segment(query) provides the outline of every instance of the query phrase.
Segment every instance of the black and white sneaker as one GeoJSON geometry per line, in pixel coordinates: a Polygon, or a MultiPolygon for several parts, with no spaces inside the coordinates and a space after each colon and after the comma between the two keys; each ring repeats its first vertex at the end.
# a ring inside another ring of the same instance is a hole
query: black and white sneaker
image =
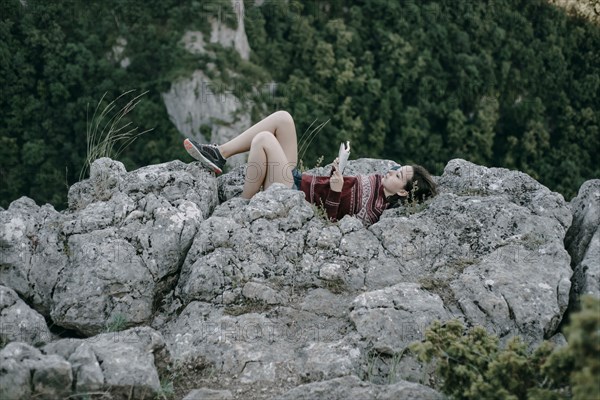
{"type": "Polygon", "coordinates": [[[201,144],[189,139],[184,139],[184,146],[186,150],[191,156],[211,169],[217,174],[221,174],[226,161],[221,154],[216,145],[201,144]]]}

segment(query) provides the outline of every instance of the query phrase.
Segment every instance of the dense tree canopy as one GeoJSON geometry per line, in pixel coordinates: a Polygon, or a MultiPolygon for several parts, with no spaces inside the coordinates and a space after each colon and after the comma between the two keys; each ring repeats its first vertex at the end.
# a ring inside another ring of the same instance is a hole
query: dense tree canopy
{"type": "Polygon", "coordinates": [[[246,98],[254,97],[253,118],[264,117],[264,110],[287,109],[292,113],[302,134],[312,122],[330,120],[303,155],[308,166],[320,156],[332,157],[340,140],[352,140],[353,157],[393,158],[402,163],[420,163],[439,175],[449,158],[461,157],[484,165],[521,169],[570,200],[584,180],[600,176],[600,164],[594,159],[600,148],[600,28],[584,19],[572,17],[542,0],[433,1],[265,1],[258,7],[253,0],[245,0],[244,22],[252,50],[250,63],[241,60],[234,51],[214,49],[217,59],[188,54],[179,43],[185,30],[210,31],[209,19],[218,15],[224,23],[235,27],[238,17],[227,0],[205,2],[169,0],[82,2],[60,2],[7,0],[0,3],[0,180],[0,207],[23,195],[64,208],[67,188],[78,179],[86,157],[86,132],[91,114],[104,93],[109,102],[131,88],[149,93],[126,119],[142,130],[155,128],[132,144],[119,158],[130,168],[186,157],[181,148],[179,134],[168,117],[161,95],[174,79],[214,61],[221,73],[218,79],[246,98]],[[115,56],[115,44],[125,43],[122,56],[115,56]],[[118,57],[126,57],[131,63],[123,68],[118,57]]]}

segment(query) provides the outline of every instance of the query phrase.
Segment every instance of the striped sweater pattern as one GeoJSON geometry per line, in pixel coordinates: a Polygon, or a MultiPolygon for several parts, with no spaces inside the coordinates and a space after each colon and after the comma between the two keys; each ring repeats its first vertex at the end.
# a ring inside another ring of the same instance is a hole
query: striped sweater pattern
{"type": "Polygon", "coordinates": [[[306,200],[319,206],[323,206],[329,218],[334,221],[339,220],[346,215],[354,216],[361,220],[364,225],[368,226],[378,221],[381,215],[388,205],[383,190],[381,174],[349,176],[344,177],[344,184],[341,192],[331,191],[329,185],[329,177],[303,174],[300,189],[304,192],[306,200]]]}

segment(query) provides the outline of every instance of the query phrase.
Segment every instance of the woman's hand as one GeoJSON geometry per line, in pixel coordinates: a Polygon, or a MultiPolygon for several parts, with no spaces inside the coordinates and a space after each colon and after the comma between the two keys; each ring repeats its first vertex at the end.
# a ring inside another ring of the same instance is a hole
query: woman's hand
{"type": "Polygon", "coordinates": [[[337,192],[341,192],[343,187],[343,183],[344,183],[342,174],[339,171],[339,161],[337,157],[334,161],[332,168],[332,174],[330,178],[330,189],[333,191],[337,192]]]}

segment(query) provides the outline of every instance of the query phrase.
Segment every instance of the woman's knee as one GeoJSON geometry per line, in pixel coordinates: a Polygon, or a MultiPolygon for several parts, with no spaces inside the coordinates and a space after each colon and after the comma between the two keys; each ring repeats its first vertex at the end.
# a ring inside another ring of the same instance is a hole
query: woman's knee
{"type": "Polygon", "coordinates": [[[251,142],[251,147],[258,146],[267,146],[274,141],[276,141],[276,139],[272,133],[268,131],[262,131],[255,135],[251,142]]]}
{"type": "Polygon", "coordinates": [[[293,118],[290,113],[284,110],[279,110],[272,114],[276,117],[280,124],[293,126],[294,122],[293,118]]]}

